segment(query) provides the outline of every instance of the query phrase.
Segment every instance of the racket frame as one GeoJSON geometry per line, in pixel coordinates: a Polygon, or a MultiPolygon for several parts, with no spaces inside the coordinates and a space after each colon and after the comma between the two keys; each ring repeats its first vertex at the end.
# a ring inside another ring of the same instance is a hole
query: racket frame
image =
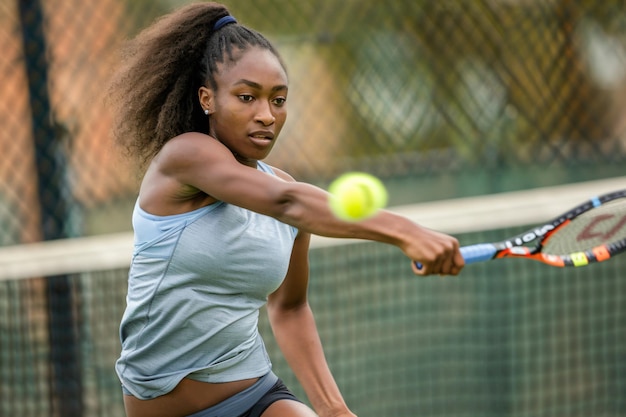
{"type": "Polygon", "coordinates": [[[560,267],[571,266],[577,267],[607,260],[619,253],[626,251],[626,238],[609,243],[596,246],[587,250],[563,255],[546,254],[542,252],[543,245],[559,230],[584,213],[618,199],[626,198],[626,189],[604,194],[590,199],[566,212],[541,226],[535,227],[501,242],[493,243],[487,243],[465,246],[460,249],[466,264],[508,257],[533,259],[549,265],[560,267]],[[534,246],[527,245],[539,239],[538,243],[534,246]]]}

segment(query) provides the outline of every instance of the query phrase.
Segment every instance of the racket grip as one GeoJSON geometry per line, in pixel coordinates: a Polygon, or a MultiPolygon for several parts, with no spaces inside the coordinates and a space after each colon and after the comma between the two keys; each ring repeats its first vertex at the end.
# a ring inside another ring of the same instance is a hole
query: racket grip
{"type": "MultiPolygon", "coordinates": [[[[461,255],[463,256],[466,265],[478,262],[485,261],[489,260],[493,258],[497,251],[496,247],[492,244],[474,244],[476,245],[465,246],[460,248],[461,255]]],[[[423,265],[417,261],[416,264],[418,270],[422,269],[423,265]]]]}
{"type": "Polygon", "coordinates": [[[460,251],[465,261],[466,266],[468,264],[489,260],[493,258],[497,252],[497,248],[492,244],[474,244],[476,245],[465,246],[460,248],[460,251]]]}

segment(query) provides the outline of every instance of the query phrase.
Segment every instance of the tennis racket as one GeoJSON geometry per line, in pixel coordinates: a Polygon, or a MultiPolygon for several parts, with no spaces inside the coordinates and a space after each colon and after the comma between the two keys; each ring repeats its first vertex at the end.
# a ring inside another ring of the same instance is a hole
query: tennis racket
{"type": "MultiPolygon", "coordinates": [[[[502,258],[523,258],[532,259],[555,267],[579,267],[593,263],[605,261],[618,254],[626,251],[626,189],[594,197],[548,222],[518,235],[497,243],[484,243],[461,247],[460,250],[466,265],[479,262],[502,258]]],[[[416,263],[420,270],[422,264],[416,263]]]]}

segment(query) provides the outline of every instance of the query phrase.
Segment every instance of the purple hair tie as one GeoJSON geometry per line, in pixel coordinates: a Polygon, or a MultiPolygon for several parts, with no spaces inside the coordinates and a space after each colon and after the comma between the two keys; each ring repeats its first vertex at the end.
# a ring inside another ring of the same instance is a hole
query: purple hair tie
{"type": "Polygon", "coordinates": [[[213,27],[213,31],[217,31],[226,25],[230,24],[231,23],[237,23],[237,21],[233,16],[227,15],[217,20],[213,27]]]}

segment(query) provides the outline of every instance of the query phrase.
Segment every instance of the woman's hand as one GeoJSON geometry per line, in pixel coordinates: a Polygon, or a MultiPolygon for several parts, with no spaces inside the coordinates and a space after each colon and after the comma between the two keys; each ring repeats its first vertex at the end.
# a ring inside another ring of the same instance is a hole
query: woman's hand
{"type": "Polygon", "coordinates": [[[464,265],[464,261],[459,249],[459,243],[457,239],[451,236],[435,231],[420,227],[418,233],[414,233],[408,241],[401,248],[408,257],[413,260],[412,264],[412,268],[415,273],[419,275],[430,275],[434,274],[445,275],[458,275],[464,265]],[[416,261],[420,264],[421,268],[417,268],[416,261]]]}

